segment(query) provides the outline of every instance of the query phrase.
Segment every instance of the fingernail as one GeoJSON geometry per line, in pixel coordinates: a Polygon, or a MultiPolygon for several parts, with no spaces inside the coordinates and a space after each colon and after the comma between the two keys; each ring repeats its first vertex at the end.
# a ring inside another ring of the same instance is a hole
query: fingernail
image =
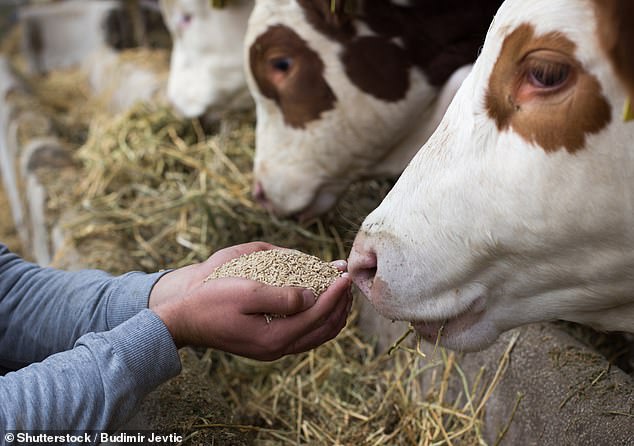
{"type": "Polygon", "coordinates": [[[343,260],[337,260],[330,263],[338,269],[343,270],[347,269],[348,264],[347,261],[343,260]]]}
{"type": "Polygon", "coordinates": [[[311,304],[314,303],[317,299],[317,298],[315,294],[312,290],[306,289],[302,291],[302,294],[305,301],[306,302],[311,304]]]}

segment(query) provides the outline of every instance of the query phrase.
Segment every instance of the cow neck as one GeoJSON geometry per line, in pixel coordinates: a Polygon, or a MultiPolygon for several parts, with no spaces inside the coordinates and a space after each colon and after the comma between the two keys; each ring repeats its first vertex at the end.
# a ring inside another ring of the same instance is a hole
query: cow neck
{"type": "Polygon", "coordinates": [[[471,71],[472,65],[465,65],[454,72],[450,78],[440,90],[438,95],[432,104],[428,107],[424,107],[421,114],[416,120],[410,131],[396,144],[388,151],[386,157],[378,164],[374,175],[389,177],[398,176],[435,131],[443,118],[448,107],[460,86],[471,71]]]}
{"type": "MultiPolygon", "coordinates": [[[[353,15],[346,13],[345,2],[336,2],[342,6],[332,11],[330,0],[297,0],[308,20],[315,29],[330,38],[344,44],[342,59],[353,82],[369,84],[385,90],[385,79],[406,79],[402,72],[399,77],[397,70],[406,71],[412,67],[420,68],[432,86],[441,87],[457,69],[474,61],[493,17],[502,0],[469,1],[461,0],[448,0],[441,2],[432,2],[424,0],[414,0],[407,7],[384,0],[363,1],[355,8],[359,11],[353,15]],[[399,63],[372,66],[373,71],[379,70],[380,81],[368,80],[368,55],[379,54],[399,63]],[[363,22],[374,35],[360,35],[356,21],[363,22]],[[381,70],[389,70],[383,76],[381,70]]],[[[384,100],[401,100],[408,88],[405,84],[401,95],[395,86],[391,92],[379,91],[376,96],[384,100]]]]}

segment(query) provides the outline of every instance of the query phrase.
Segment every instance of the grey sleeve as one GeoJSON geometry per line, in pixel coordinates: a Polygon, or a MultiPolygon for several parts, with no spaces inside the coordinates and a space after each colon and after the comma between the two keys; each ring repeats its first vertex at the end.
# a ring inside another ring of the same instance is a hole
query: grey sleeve
{"type": "Polygon", "coordinates": [[[180,372],[180,361],[176,348],[167,328],[158,316],[150,310],[145,310],[108,332],[87,334],[79,339],[72,350],[56,354],[39,363],[35,363],[16,372],[12,372],[0,378],[0,431],[49,430],[115,430],[131,416],[143,397],[157,386],[180,372]]]}
{"type": "Polygon", "coordinates": [[[24,261],[0,244],[0,367],[14,371],[31,363],[40,361],[52,354],[70,349],[79,337],[87,333],[107,331],[115,327],[147,307],[150,290],[162,273],[149,274],[133,272],[115,278],[101,271],[91,270],[68,272],[38,266],[24,261]]]}

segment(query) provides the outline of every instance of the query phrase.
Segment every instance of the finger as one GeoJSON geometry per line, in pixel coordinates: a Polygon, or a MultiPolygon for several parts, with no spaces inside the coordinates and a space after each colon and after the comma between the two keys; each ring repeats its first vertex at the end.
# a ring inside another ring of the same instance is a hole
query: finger
{"type": "Polygon", "coordinates": [[[257,283],[259,284],[251,288],[249,292],[242,296],[242,302],[241,311],[247,314],[260,313],[291,315],[302,312],[313,306],[316,300],[314,293],[310,290],[296,287],[276,287],[257,283]]]}
{"type": "Polygon", "coordinates": [[[335,309],[342,301],[346,301],[347,296],[351,286],[351,281],[348,273],[344,273],[341,277],[336,280],[329,287],[319,298],[314,307],[310,309],[310,314],[305,315],[306,320],[301,322],[306,326],[312,328],[323,322],[335,309]],[[308,320],[309,316],[311,320],[308,320]]]}
{"type": "MultiPolygon", "coordinates": [[[[345,327],[351,303],[351,293],[344,292],[340,299],[336,299],[337,305],[326,317],[320,320],[314,327],[310,327],[296,315],[285,319],[276,319],[266,326],[268,332],[265,336],[268,340],[269,345],[279,346],[274,351],[268,352],[265,359],[276,359],[287,354],[303,352],[316,347],[333,338],[345,327]]],[[[304,315],[314,310],[310,309],[299,315],[304,315]]]]}
{"type": "Polygon", "coordinates": [[[348,264],[346,260],[337,260],[330,263],[330,264],[335,267],[341,272],[346,272],[347,270],[348,264]]]}
{"type": "Polygon", "coordinates": [[[337,336],[346,325],[349,312],[349,304],[345,301],[350,299],[344,299],[341,302],[325,322],[303,336],[292,341],[283,354],[294,354],[303,352],[317,347],[331,340],[337,336]]]}
{"type": "Polygon", "coordinates": [[[275,322],[281,322],[274,327],[280,343],[284,343],[284,337],[288,340],[295,339],[303,336],[323,324],[331,317],[333,312],[337,312],[337,308],[340,304],[344,310],[348,304],[348,291],[351,283],[348,274],[345,274],[339,278],[321,295],[311,308],[293,315],[294,316],[275,322]]]}

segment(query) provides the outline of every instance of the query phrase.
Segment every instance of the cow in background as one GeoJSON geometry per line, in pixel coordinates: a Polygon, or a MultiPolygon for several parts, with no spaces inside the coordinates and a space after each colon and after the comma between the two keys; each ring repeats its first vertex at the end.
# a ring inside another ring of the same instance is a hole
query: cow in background
{"type": "Polygon", "coordinates": [[[435,133],[419,151],[381,205],[367,217],[353,245],[349,269],[354,280],[382,316],[411,322],[422,337],[433,341],[440,331],[440,343],[453,349],[478,350],[491,344],[503,331],[532,322],[560,319],[589,325],[597,329],[634,332],[634,122],[630,107],[634,83],[634,6],[630,0],[507,0],[497,13],[479,57],[435,133]]]}
{"type": "Polygon", "coordinates": [[[145,44],[153,46],[162,46],[168,33],[163,26],[158,9],[143,1],[137,8],[130,8],[130,3],[114,0],[68,0],[70,1],[51,2],[23,5],[17,9],[19,22],[22,27],[22,47],[30,72],[43,74],[56,69],[61,69],[79,65],[96,52],[105,49],[112,52],[145,44]]]}
{"type": "Polygon", "coordinates": [[[258,0],[251,16],[245,41],[248,84],[256,103],[257,117],[254,196],[266,207],[278,215],[307,218],[327,211],[352,182],[367,178],[390,177],[400,174],[413,155],[434,130],[454,94],[473,62],[500,1],[450,0],[440,2],[422,1],[358,0],[258,0]]]}
{"type": "Polygon", "coordinates": [[[246,84],[243,67],[243,42],[249,15],[253,7],[253,0],[227,0],[222,7],[213,7],[211,0],[160,0],[161,11],[172,38],[173,44],[167,92],[168,98],[176,110],[186,117],[200,117],[208,111],[251,108],[252,102],[246,84]]]}

